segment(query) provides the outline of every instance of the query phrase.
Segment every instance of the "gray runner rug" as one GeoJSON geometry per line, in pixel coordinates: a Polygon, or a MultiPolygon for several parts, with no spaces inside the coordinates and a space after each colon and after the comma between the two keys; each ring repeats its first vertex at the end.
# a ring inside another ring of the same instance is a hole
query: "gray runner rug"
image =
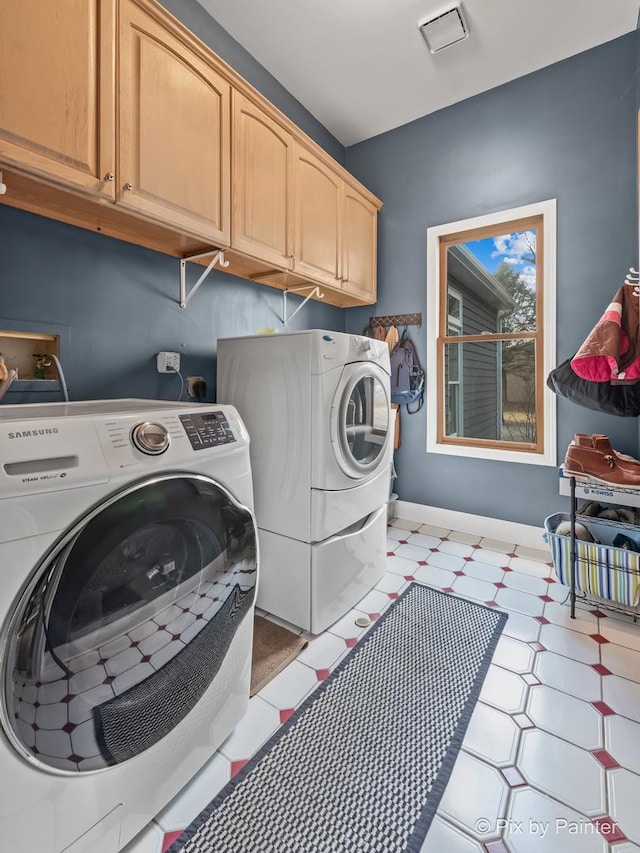
{"type": "Polygon", "coordinates": [[[413,582],[347,657],[171,846],[167,853],[391,853],[419,852],[445,789],[507,615],[413,582]]]}

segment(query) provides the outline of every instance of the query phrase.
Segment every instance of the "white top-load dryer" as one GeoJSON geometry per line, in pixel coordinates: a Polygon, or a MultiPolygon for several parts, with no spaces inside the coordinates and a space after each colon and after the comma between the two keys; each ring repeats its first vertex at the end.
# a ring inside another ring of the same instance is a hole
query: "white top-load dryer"
{"type": "Polygon", "coordinates": [[[250,433],[256,516],[260,534],[261,574],[257,605],[290,622],[318,634],[343,615],[372,588],[384,572],[386,509],[389,492],[392,445],[389,351],[386,343],[364,337],[321,330],[218,340],[218,400],[236,406],[250,433]]]}
{"type": "Polygon", "coordinates": [[[361,336],[318,330],[224,339],[218,341],[218,399],[235,405],[249,430],[258,527],[308,542],[322,541],[381,506],[388,498],[392,440],[390,409],[390,368],[388,347],[384,342],[361,336]]]}
{"type": "Polygon", "coordinates": [[[15,853],[116,853],[191,779],[235,726],[248,706],[257,551],[247,430],[233,407],[140,400],[116,401],[12,406],[0,408],[0,526],[1,718],[0,758],[4,781],[0,806],[0,848],[15,853]]]}

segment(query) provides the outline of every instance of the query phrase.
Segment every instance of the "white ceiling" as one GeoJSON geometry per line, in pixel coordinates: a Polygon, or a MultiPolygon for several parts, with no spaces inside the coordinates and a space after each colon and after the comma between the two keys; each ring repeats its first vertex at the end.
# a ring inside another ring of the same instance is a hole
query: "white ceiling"
{"type": "Polygon", "coordinates": [[[637,28],[640,0],[462,0],[471,32],[468,38],[432,56],[418,29],[418,23],[450,6],[446,0],[228,0],[199,0],[202,6],[346,147],[617,37],[637,28]]]}

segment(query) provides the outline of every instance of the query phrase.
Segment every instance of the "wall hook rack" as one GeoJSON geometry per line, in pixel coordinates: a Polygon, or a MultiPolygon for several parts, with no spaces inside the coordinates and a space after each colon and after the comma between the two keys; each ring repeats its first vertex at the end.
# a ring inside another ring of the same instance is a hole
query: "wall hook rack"
{"type": "Polygon", "coordinates": [[[282,322],[284,326],[298,313],[311,298],[315,297],[320,300],[324,298],[324,293],[321,292],[319,286],[305,286],[301,287],[292,288],[283,291],[283,305],[282,322]],[[308,290],[311,291],[297,308],[293,312],[288,318],[287,314],[287,293],[297,293],[308,290]]]}
{"type": "Polygon", "coordinates": [[[413,313],[411,314],[404,314],[384,316],[375,316],[369,318],[369,327],[373,328],[377,326],[382,326],[386,327],[393,326],[397,327],[408,326],[416,326],[421,327],[422,323],[422,313],[413,313]]]}
{"type": "Polygon", "coordinates": [[[180,259],[180,298],[179,303],[181,308],[185,308],[190,300],[216,264],[223,268],[229,267],[229,261],[225,261],[223,250],[213,249],[208,251],[188,256],[184,258],[180,259]],[[186,289],[186,265],[189,261],[193,262],[211,256],[213,256],[207,267],[188,293],[186,289]]]}

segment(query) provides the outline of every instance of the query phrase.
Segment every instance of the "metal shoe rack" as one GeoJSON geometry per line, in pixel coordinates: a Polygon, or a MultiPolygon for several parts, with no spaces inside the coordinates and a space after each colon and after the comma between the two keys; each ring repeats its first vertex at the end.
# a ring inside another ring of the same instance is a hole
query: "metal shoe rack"
{"type": "MultiPolygon", "coordinates": [[[[570,496],[570,598],[571,618],[575,618],[576,601],[579,600],[600,608],[605,608],[632,616],[636,622],[640,607],[623,604],[597,596],[593,597],[581,591],[579,595],[576,588],[578,566],[580,559],[576,545],[577,500],[582,497],[586,500],[622,506],[640,507],[640,490],[621,488],[588,481],[577,481],[575,477],[567,474],[560,467],[559,494],[570,496]]],[[[637,570],[617,566],[610,570],[638,574],[637,570]]],[[[625,525],[615,522],[608,522],[623,530],[625,525]]],[[[640,527],[633,527],[636,533],[640,534],[640,527]]],[[[597,518],[590,519],[595,522],[597,518]]],[[[601,519],[600,524],[604,523],[601,519]]]]}

